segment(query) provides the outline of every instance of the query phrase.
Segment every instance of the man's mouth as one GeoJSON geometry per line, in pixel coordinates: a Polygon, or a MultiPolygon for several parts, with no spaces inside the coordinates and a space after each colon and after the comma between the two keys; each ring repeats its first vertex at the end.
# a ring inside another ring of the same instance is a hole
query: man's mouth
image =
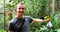
{"type": "Polygon", "coordinates": [[[23,11],[19,11],[18,13],[23,13],[23,11]]]}
{"type": "Polygon", "coordinates": [[[18,11],[19,14],[21,11],[18,11]]]}

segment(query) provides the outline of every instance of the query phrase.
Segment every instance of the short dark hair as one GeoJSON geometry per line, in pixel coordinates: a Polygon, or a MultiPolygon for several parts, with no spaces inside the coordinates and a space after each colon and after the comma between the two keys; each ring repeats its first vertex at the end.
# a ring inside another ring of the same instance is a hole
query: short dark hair
{"type": "Polygon", "coordinates": [[[20,4],[24,5],[24,3],[22,2],[17,3],[20,4]]]}
{"type": "Polygon", "coordinates": [[[22,4],[20,5],[24,5],[24,3],[23,2],[20,2],[16,5],[22,4]]]}
{"type": "Polygon", "coordinates": [[[16,6],[15,10],[16,12],[16,9],[19,4],[24,5],[24,3],[23,2],[19,2],[16,6]]]}

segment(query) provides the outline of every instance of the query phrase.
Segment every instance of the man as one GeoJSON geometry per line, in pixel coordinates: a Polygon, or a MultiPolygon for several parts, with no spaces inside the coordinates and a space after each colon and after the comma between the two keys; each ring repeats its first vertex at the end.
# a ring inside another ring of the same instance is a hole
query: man
{"type": "Polygon", "coordinates": [[[11,20],[8,26],[8,32],[30,32],[30,25],[28,25],[32,22],[46,22],[50,20],[48,19],[45,20],[32,18],[28,16],[23,16],[23,14],[25,11],[25,7],[23,3],[19,3],[18,5],[17,3],[16,12],[17,13],[16,17],[11,20]]]}

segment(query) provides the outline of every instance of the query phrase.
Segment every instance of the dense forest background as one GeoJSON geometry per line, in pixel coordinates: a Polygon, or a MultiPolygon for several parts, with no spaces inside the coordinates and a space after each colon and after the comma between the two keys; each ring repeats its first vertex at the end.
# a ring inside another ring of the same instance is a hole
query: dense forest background
{"type": "Polygon", "coordinates": [[[31,25],[30,29],[31,27],[30,31],[31,30],[30,32],[48,32],[46,31],[55,32],[59,32],[60,30],[60,24],[59,26],[60,20],[60,0],[0,0],[0,31],[2,32],[6,32],[7,31],[7,27],[9,23],[10,20],[14,17],[15,17],[16,13],[16,11],[15,11],[17,3],[22,2],[23,2],[26,8],[26,10],[24,14],[25,15],[31,16],[31,17],[35,18],[39,18],[43,16],[49,16],[51,18],[51,22],[53,26],[54,27],[48,28],[46,25],[48,24],[46,23],[45,22],[43,26],[42,23],[35,22],[30,24],[31,25]]]}

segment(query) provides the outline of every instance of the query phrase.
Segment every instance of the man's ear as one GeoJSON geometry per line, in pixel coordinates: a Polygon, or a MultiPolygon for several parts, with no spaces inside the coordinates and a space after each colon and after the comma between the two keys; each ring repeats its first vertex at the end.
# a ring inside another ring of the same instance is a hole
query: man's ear
{"type": "Polygon", "coordinates": [[[26,7],[25,10],[26,12],[26,7]]]}
{"type": "Polygon", "coordinates": [[[16,8],[15,11],[16,13],[16,8]]]}
{"type": "Polygon", "coordinates": [[[16,7],[15,12],[17,12],[17,8],[16,7]]]}

